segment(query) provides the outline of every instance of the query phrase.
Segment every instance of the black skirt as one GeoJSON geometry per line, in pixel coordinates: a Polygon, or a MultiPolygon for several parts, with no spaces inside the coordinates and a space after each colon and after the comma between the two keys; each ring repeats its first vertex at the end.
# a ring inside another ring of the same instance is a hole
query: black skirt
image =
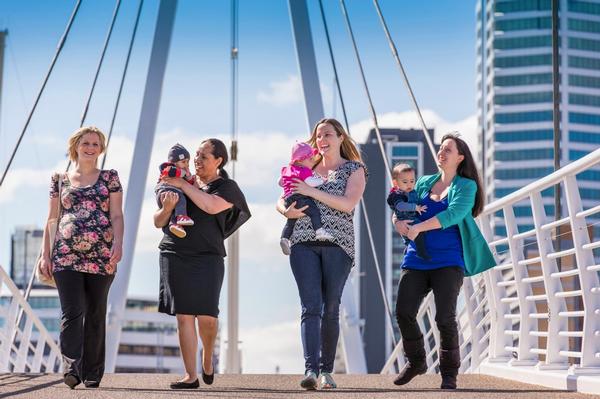
{"type": "Polygon", "coordinates": [[[179,314],[196,315],[207,315],[217,318],[219,313],[219,298],[224,276],[224,258],[219,255],[185,256],[167,252],[160,252],[160,266],[159,312],[174,315],[179,314]]]}

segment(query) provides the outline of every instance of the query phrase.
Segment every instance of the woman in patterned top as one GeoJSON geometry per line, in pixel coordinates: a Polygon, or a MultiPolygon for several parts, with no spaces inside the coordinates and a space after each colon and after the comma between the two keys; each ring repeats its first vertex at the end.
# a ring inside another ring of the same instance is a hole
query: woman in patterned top
{"type": "Polygon", "coordinates": [[[366,183],[367,172],[356,146],[339,122],[334,119],[322,119],[315,125],[309,143],[319,151],[314,172],[325,179],[325,183],[315,189],[299,179],[294,185],[294,193],[304,195],[314,199],[320,211],[323,225],[333,236],[332,241],[318,241],[309,218],[303,212],[306,207],[296,208],[295,202],[286,208],[282,197],[278,200],[277,210],[288,218],[298,219],[290,239],[291,246],[290,263],[298,288],[302,307],[301,324],[305,364],[305,375],[300,384],[305,389],[316,389],[319,373],[321,389],[337,388],[331,376],[339,334],[339,309],[342,292],[354,260],[354,233],[353,218],[354,210],[363,193],[366,183]]]}
{"type": "Polygon", "coordinates": [[[82,127],[69,138],[68,154],[75,167],[69,173],[53,175],[50,190],[49,219],[58,218],[58,226],[53,249],[50,254],[48,230],[47,225],[44,233],[41,272],[48,276],[54,275],[61,305],[61,322],[60,343],[63,362],[64,383],[72,389],[83,381],[87,388],[98,388],[104,372],[105,342],[105,323],[108,292],[122,254],[123,223],[122,204],[122,189],[117,172],[113,170],[101,170],[97,168],[97,159],[105,150],[105,135],[96,127],[82,127]],[[58,181],[61,179],[61,214],[57,215],[59,189],[58,181]]]}

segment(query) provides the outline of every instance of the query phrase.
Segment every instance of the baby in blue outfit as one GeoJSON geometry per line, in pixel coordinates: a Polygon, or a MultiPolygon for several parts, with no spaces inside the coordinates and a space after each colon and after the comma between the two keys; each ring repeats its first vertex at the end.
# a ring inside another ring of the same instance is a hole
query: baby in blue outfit
{"type": "MultiPolygon", "coordinates": [[[[393,186],[387,198],[387,203],[394,212],[398,220],[411,220],[414,222],[419,222],[419,215],[427,210],[426,206],[417,204],[418,202],[417,194],[414,190],[415,184],[415,171],[413,167],[407,164],[398,164],[394,166],[392,173],[393,186]]],[[[417,253],[418,256],[426,260],[430,259],[426,251],[425,238],[425,233],[420,233],[414,240],[417,253]]],[[[405,245],[408,245],[410,241],[407,237],[403,237],[405,245]]]]}

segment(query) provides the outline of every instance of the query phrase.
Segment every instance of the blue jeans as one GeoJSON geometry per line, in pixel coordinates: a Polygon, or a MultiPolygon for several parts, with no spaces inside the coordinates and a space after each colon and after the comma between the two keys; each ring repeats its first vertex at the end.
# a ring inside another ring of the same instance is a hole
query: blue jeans
{"type": "Polygon", "coordinates": [[[306,371],[318,372],[332,372],[339,334],[339,309],[343,289],[352,265],[352,260],[341,247],[335,245],[327,246],[304,244],[298,243],[291,248],[290,263],[298,288],[302,306],[301,321],[301,332],[304,354],[306,371]]]}

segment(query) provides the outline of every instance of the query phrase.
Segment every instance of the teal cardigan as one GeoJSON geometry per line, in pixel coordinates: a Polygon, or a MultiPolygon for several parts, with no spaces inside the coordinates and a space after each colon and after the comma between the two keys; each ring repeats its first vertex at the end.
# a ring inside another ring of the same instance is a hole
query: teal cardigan
{"type": "MultiPolygon", "coordinates": [[[[477,185],[474,180],[456,175],[450,185],[448,192],[448,208],[436,215],[443,229],[454,225],[458,226],[461,237],[465,267],[465,276],[471,276],[485,271],[497,265],[488,245],[472,216],[472,210],[475,200],[477,185]]],[[[418,179],[415,188],[418,198],[423,198],[440,178],[441,173],[433,175],[423,176],[418,179]]]]}

